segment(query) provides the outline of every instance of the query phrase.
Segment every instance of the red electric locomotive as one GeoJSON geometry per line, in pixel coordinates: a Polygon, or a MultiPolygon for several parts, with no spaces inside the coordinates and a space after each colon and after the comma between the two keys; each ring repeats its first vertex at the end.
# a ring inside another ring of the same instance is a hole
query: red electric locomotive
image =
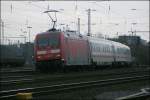
{"type": "Polygon", "coordinates": [[[47,71],[45,70],[51,69],[49,70],[60,69],[58,70],[66,68],[64,67],[69,67],[71,64],[71,66],[76,65],[89,65],[89,50],[88,41],[86,37],[83,37],[79,35],[77,35],[75,31],[68,31],[64,32],[53,29],[46,32],[38,34],[35,39],[35,50],[35,60],[36,68],[42,70],[47,71]]]}

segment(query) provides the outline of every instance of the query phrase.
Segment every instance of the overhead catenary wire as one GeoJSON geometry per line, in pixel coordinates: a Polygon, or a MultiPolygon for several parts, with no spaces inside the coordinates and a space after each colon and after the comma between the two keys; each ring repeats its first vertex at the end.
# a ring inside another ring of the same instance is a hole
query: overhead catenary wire
{"type": "MultiPolygon", "coordinates": [[[[77,24],[76,22],[77,18],[70,17],[72,16],[69,15],[75,14],[75,17],[76,17],[80,16],[81,18],[80,18],[82,23],[86,22],[82,20],[85,20],[87,18],[86,14],[84,14],[86,16],[81,16],[83,11],[81,10],[84,10],[79,8],[82,8],[77,0],[75,2],[75,6],[72,7],[75,7],[75,11],[70,12],[70,11],[65,12],[67,11],[60,13],[63,14],[68,17],[63,17],[62,20],[64,19],[65,21],[65,19],[68,20],[64,23],[68,23],[68,22],[71,18],[74,22],[73,24],[72,22],[72,26],[74,23],[75,27],[77,24]],[[77,13],[80,12],[82,13],[80,15],[76,15],[76,13],[77,13]],[[70,19],[67,19],[68,18],[70,19]]],[[[115,11],[113,11],[115,10],[110,7],[113,5],[107,4],[105,6],[98,2],[95,3],[96,6],[106,10],[107,12],[110,11],[114,16],[114,18],[116,14],[117,16],[115,17],[119,17],[122,18],[127,17],[122,15],[122,14],[115,11]]],[[[49,3],[48,6],[44,6],[43,2],[40,6],[40,3],[38,2],[39,3],[34,3],[30,2],[29,7],[30,5],[30,9],[32,7],[36,8],[34,10],[38,12],[42,12],[43,11],[49,7],[49,3]]],[[[18,9],[17,10],[20,11],[21,9],[19,10],[17,6],[17,8],[15,7],[16,9],[13,9],[14,5],[12,5],[12,13],[14,13],[14,10],[18,9]]],[[[22,23],[17,21],[17,25],[18,24],[21,26],[23,26],[23,24],[20,24],[22,23]]],[[[103,10],[100,11],[100,9],[97,10],[98,12],[105,11],[103,10]]],[[[17,16],[22,15],[23,15],[22,13],[18,13],[19,15],[17,16]]],[[[15,25],[11,27],[14,27],[15,29],[15,26],[15,25]]],[[[84,13],[87,13],[85,11],[84,11],[84,13]]],[[[106,16],[108,16],[107,14],[106,12],[106,16]]],[[[123,23],[122,21],[119,23],[123,23]]],[[[55,6],[54,6],[55,8],[57,7],[55,6]]],[[[98,24],[97,21],[96,24],[98,24]]],[[[87,25],[87,24],[88,23],[84,24],[87,25]]],[[[36,26],[38,24],[34,25],[36,26]]],[[[9,6],[11,7],[10,4],[9,6]]],[[[105,23],[100,23],[103,24],[105,23]]],[[[142,25],[144,24],[139,24],[142,25]]],[[[101,26],[104,27],[106,26],[101,26]]],[[[57,3],[56,1],[55,3],[57,3]]],[[[34,22],[36,23],[36,21],[34,22]]],[[[16,23],[15,21],[14,25],[15,23],[16,23]]],[[[43,24],[45,24],[44,22],[43,24]]],[[[92,5],[91,6],[92,8],[92,5]]]]}

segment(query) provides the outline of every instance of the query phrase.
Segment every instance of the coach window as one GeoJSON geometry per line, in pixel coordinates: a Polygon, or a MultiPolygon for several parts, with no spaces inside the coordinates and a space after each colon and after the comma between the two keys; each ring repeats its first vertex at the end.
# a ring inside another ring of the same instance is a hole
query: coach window
{"type": "Polygon", "coordinates": [[[124,54],[122,53],[124,52],[122,48],[120,48],[120,54],[124,54]]]}
{"type": "Polygon", "coordinates": [[[126,49],[121,49],[123,50],[123,54],[126,54],[126,49]]]}
{"type": "Polygon", "coordinates": [[[105,52],[105,48],[103,46],[103,52],[105,52]]]}
{"type": "Polygon", "coordinates": [[[130,55],[130,50],[128,50],[128,55],[130,55]]]}
{"type": "Polygon", "coordinates": [[[92,49],[94,52],[94,45],[92,45],[92,49]]]}
{"type": "Polygon", "coordinates": [[[122,48],[123,54],[125,54],[125,49],[122,48]]]}
{"type": "Polygon", "coordinates": [[[99,52],[99,47],[97,45],[97,52],[99,52]]]}
{"type": "Polygon", "coordinates": [[[128,53],[127,52],[127,48],[125,51],[126,56],[128,53]]]}
{"type": "Polygon", "coordinates": [[[99,52],[101,52],[101,47],[99,45],[99,52]]]}
{"type": "Polygon", "coordinates": [[[99,53],[101,51],[101,47],[99,45],[99,53]]]}
{"type": "Polygon", "coordinates": [[[96,51],[96,46],[94,42],[94,51],[96,51]]]}
{"type": "Polygon", "coordinates": [[[122,47],[123,53],[124,54],[126,54],[126,49],[123,49],[122,47]]]}
{"type": "Polygon", "coordinates": [[[92,49],[94,52],[94,45],[92,43],[92,49]]]}
{"type": "Polygon", "coordinates": [[[103,47],[103,52],[105,52],[105,44],[103,47]]]}
{"type": "Polygon", "coordinates": [[[123,54],[127,55],[128,53],[127,54],[127,49],[125,49],[125,53],[123,54]]]}
{"type": "Polygon", "coordinates": [[[95,51],[95,45],[93,43],[93,51],[95,51]]]}
{"type": "Polygon", "coordinates": [[[108,48],[109,49],[107,45],[107,51],[108,53],[109,51],[108,48]]]}
{"type": "Polygon", "coordinates": [[[127,49],[125,49],[124,52],[125,56],[127,53],[127,49]]]}
{"type": "Polygon", "coordinates": [[[97,44],[97,52],[99,52],[99,46],[97,44]]]}
{"type": "Polygon", "coordinates": [[[124,51],[121,47],[120,50],[120,54],[123,54],[124,51]]]}
{"type": "Polygon", "coordinates": [[[119,52],[118,47],[117,49],[118,54],[119,52]]]}
{"type": "Polygon", "coordinates": [[[103,45],[103,52],[105,52],[105,47],[103,45]]]}
{"type": "Polygon", "coordinates": [[[94,45],[92,45],[92,48],[94,52],[94,45]]]}
{"type": "Polygon", "coordinates": [[[118,52],[120,55],[120,48],[118,48],[118,52]]]}
{"type": "Polygon", "coordinates": [[[129,52],[131,51],[127,50],[128,55],[131,53],[129,52]]]}

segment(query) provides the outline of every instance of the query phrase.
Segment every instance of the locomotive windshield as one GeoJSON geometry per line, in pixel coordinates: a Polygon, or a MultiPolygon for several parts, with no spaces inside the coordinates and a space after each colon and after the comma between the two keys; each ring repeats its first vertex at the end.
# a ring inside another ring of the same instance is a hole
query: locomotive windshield
{"type": "Polygon", "coordinates": [[[52,34],[45,36],[46,35],[42,36],[42,35],[38,37],[37,42],[38,46],[40,47],[44,47],[48,46],[53,47],[58,47],[59,45],[59,35],[57,34],[52,34]]]}
{"type": "Polygon", "coordinates": [[[48,46],[49,42],[48,44],[48,38],[46,37],[39,37],[37,41],[37,43],[39,47],[43,47],[48,46]]]}

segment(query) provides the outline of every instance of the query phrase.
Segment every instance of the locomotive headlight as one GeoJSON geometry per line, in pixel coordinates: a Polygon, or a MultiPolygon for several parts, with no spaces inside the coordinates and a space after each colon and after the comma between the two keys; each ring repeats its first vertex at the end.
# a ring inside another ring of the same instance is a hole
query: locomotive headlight
{"type": "Polygon", "coordinates": [[[42,58],[40,57],[42,56],[37,56],[38,59],[42,58]]]}
{"type": "Polygon", "coordinates": [[[56,57],[60,57],[60,54],[57,54],[56,57]]]}

